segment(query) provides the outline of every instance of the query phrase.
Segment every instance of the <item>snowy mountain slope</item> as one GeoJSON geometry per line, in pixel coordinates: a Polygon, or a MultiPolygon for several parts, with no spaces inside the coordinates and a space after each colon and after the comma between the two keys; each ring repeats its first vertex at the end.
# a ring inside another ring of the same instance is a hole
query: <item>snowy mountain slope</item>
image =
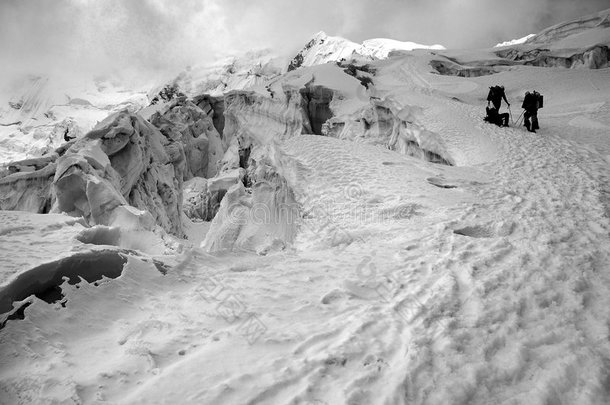
{"type": "Polygon", "coordinates": [[[610,9],[595,14],[551,27],[537,34],[531,34],[522,38],[497,44],[494,48],[487,49],[462,51],[442,50],[436,51],[438,58],[432,63],[439,73],[466,77],[494,74],[504,70],[506,66],[523,65],[549,67],[602,69],[609,66],[610,58],[610,9]]]}
{"type": "Polygon", "coordinates": [[[64,135],[71,137],[80,137],[109,115],[126,108],[131,112],[141,111],[146,118],[161,110],[166,103],[163,99],[154,106],[146,107],[167,85],[190,97],[205,94],[220,95],[235,89],[244,89],[262,85],[285,70],[285,61],[268,50],[248,52],[244,56],[227,58],[214,64],[190,67],[176,76],[161,80],[153,87],[131,88],[118,80],[93,78],[74,81],[59,77],[43,77],[33,76],[16,80],[0,90],[0,162],[4,163],[36,156],[53,150],[64,142],[64,135]]]}
{"type": "MultiPolygon", "coordinates": [[[[181,92],[191,97],[204,93],[219,95],[232,90],[263,88],[268,83],[287,69],[286,61],[267,50],[250,52],[242,56],[228,58],[211,65],[193,66],[149,89],[127,89],[109,80],[82,80],[77,83],[53,78],[33,77],[22,80],[21,85],[0,91],[0,161],[5,162],[39,155],[60,145],[65,134],[79,137],[112,112],[126,107],[136,111],[144,107],[167,85],[175,86],[181,92]]],[[[288,69],[354,58],[362,62],[387,58],[393,50],[433,49],[450,59],[436,63],[441,73],[470,76],[493,73],[499,71],[489,67],[517,64],[527,64],[545,66],[586,67],[599,68],[608,65],[608,45],[610,41],[608,22],[609,10],[552,27],[520,44],[508,43],[498,51],[490,51],[463,59],[463,52],[457,60],[455,54],[439,45],[430,46],[379,38],[367,40],[360,45],[343,38],[329,36],[322,32],[316,34],[291,62],[288,69]]]]}
{"type": "Polygon", "coordinates": [[[390,52],[397,50],[430,49],[445,49],[442,45],[437,45],[428,46],[410,42],[405,42],[389,39],[381,38],[366,40],[361,45],[337,36],[329,36],[321,30],[300,50],[290,63],[287,70],[292,70],[302,66],[310,66],[339,61],[353,59],[362,61],[387,58],[390,52]]]}
{"type": "Polygon", "coordinates": [[[503,42],[494,46],[497,47],[506,47],[523,44],[530,45],[551,45],[552,48],[558,49],[562,49],[566,48],[571,49],[577,48],[584,49],[596,45],[610,45],[610,37],[608,31],[610,27],[610,8],[599,12],[570,21],[560,23],[545,29],[539,33],[535,34],[530,34],[521,38],[503,42]]]}
{"type": "MultiPolygon", "coordinates": [[[[329,36],[323,32],[318,32],[297,55],[290,64],[270,50],[252,51],[242,55],[226,58],[214,64],[190,67],[173,78],[165,82],[176,86],[186,95],[191,97],[206,93],[211,95],[218,96],[233,90],[244,90],[259,87],[288,70],[292,70],[299,66],[313,66],[355,57],[366,60],[381,59],[387,58],[390,52],[396,50],[431,49],[445,49],[439,45],[428,46],[409,42],[404,42],[388,39],[373,39],[365,41],[361,44],[357,44],[344,38],[329,36]],[[295,60],[301,61],[296,64],[295,60]]],[[[158,86],[149,93],[150,98],[157,94],[162,86],[158,86]]]]}
{"type": "Polygon", "coordinates": [[[610,58],[610,8],[601,12],[550,27],[537,34],[529,36],[525,42],[518,44],[509,44],[495,53],[501,56],[521,63],[539,66],[555,66],[573,68],[585,67],[594,69],[608,67],[610,58]]]}
{"type": "MultiPolygon", "coordinates": [[[[610,201],[608,197],[610,74],[608,70],[570,70],[517,66],[496,75],[466,78],[435,74],[429,64],[434,55],[420,52],[375,63],[375,97],[414,117],[403,116],[439,136],[458,167],[427,163],[362,141],[298,135],[278,144],[287,158],[281,172],[293,190],[302,213],[295,242],[282,251],[261,256],[248,253],[211,255],[196,249],[182,256],[158,258],[176,266],[163,277],[152,264],[131,258],[120,277],[100,285],[64,286],[65,308],[33,299],[22,320],[10,320],[0,332],[0,379],[5,397],[17,403],[23,398],[62,401],[133,403],[433,403],[571,403],[600,404],[608,401],[610,288],[610,201]],[[496,83],[505,84],[515,120],[523,92],[535,88],[545,94],[545,106],[540,112],[541,131],[533,135],[521,127],[501,128],[482,122],[487,87],[496,83]]],[[[359,99],[353,109],[347,95],[335,110],[348,116],[370,101],[347,76],[343,93],[359,99]]],[[[313,76],[327,78],[342,71],[332,65],[291,73],[286,83],[306,82],[313,76]]]]}
{"type": "Polygon", "coordinates": [[[408,41],[400,41],[384,38],[377,38],[363,41],[362,46],[370,51],[375,58],[382,59],[387,58],[392,51],[411,51],[417,49],[425,49],[442,50],[446,48],[441,45],[436,44],[434,45],[424,45],[408,41]]]}
{"type": "MultiPolygon", "coordinates": [[[[208,231],[209,240],[248,247],[271,235],[276,243],[270,249],[208,252],[195,248],[174,256],[161,256],[162,246],[147,246],[157,265],[146,254],[129,255],[119,277],[95,283],[61,284],[63,300],[50,304],[36,297],[26,298],[28,306],[0,318],[0,398],[9,403],[78,403],[423,404],[606,404],[610,398],[610,175],[610,69],[562,69],[527,66],[494,67],[499,73],[468,78],[441,74],[430,64],[441,56],[485,64],[502,59],[488,50],[446,52],[421,50],[367,62],[369,72],[355,72],[370,78],[369,88],[336,64],[305,67],[274,77],[247,90],[231,92],[225,99],[228,115],[223,135],[231,144],[223,160],[248,173],[249,190],[238,179],[225,201],[227,232],[208,231]],[[512,107],[509,129],[482,122],[488,86],[504,84],[512,107]],[[523,93],[535,89],[545,95],[545,107],[539,111],[541,129],[533,135],[517,124],[523,93]],[[305,121],[328,107],[333,114],[325,136],[304,135],[305,121]],[[404,155],[415,147],[444,156],[452,166],[404,155]],[[252,149],[243,163],[235,140],[252,149]]],[[[3,213],[0,244],[7,275],[55,257],[109,242],[93,229],[90,239],[73,240],[82,225],[61,215],[43,218],[22,213],[3,213]]]]}
{"type": "Polygon", "coordinates": [[[37,156],[50,151],[65,143],[64,136],[73,137],[80,137],[113,112],[126,108],[136,112],[149,103],[144,90],[131,90],[106,79],[77,80],[55,77],[27,76],[8,84],[0,92],[0,159],[1,163],[37,156]]]}
{"type": "Polygon", "coordinates": [[[168,83],[175,85],[186,95],[190,97],[206,94],[217,96],[233,90],[241,90],[260,85],[285,71],[285,60],[269,50],[249,51],[243,55],[228,57],[211,64],[189,67],[174,78],[169,79],[164,84],[154,88],[149,94],[151,99],[162,87],[168,83]]]}
{"type": "Polygon", "coordinates": [[[553,43],[558,48],[584,48],[595,44],[610,45],[610,34],[608,31],[610,28],[610,8],[608,9],[570,21],[557,24],[544,30],[530,38],[525,42],[528,44],[544,44],[553,43]]]}
{"type": "Polygon", "coordinates": [[[526,42],[529,39],[535,36],[535,34],[530,34],[520,38],[502,42],[495,45],[494,47],[502,47],[514,45],[522,44],[526,42]]]}

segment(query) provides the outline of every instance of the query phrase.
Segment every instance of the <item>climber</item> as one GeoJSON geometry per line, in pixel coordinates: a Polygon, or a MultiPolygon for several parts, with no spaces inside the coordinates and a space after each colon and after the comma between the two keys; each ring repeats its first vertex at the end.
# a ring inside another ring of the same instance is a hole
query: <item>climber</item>
{"type": "Polygon", "coordinates": [[[536,91],[531,92],[527,91],[525,95],[522,107],[525,111],[524,112],[524,124],[528,131],[535,133],[536,129],[539,129],[537,114],[538,109],[543,107],[543,96],[536,91]]]}
{"type": "Polygon", "coordinates": [[[498,112],[500,111],[501,104],[503,98],[507,105],[510,109],[510,104],[507,100],[505,92],[504,86],[491,86],[487,97],[488,105],[489,107],[490,101],[498,112]]]}
{"type": "Polygon", "coordinates": [[[509,115],[510,114],[506,113],[499,114],[497,108],[487,106],[486,108],[487,116],[483,119],[487,122],[495,124],[498,126],[503,126],[508,127],[509,115]]]}

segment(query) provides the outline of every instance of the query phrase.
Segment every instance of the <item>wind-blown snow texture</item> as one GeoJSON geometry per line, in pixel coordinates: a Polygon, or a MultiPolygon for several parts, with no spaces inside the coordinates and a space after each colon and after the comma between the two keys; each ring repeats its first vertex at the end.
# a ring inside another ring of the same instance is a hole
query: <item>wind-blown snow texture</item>
{"type": "MultiPolygon", "coordinates": [[[[85,221],[65,215],[0,211],[0,297],[16,297],[19,275],[78,254],[111,250],[127,260],[117,279],[61,285],[62,300],[51,305],[33,295],[22,300],[0,318],[0,399],[12,403],[379,404],[608,404],[610,395],[610,69],[568,69],[509,64],[494,51],[421,50],[395,53],[383,60],[354,61],[350,73],[334,63],[302,67],[224,96],[227,122],[223,131],[214,131],[208,115],[200,117],[208,135],[220,136],[224,153],[213,178],[194,177],[187,184],[184,227],[197,248],[183,244],[181,253],[161,255],[168,243],[149,232],[131,233],[116,224],[87,228],[85,221]],[[482,121],[487,90],[493,84],[504,84],[511,107],[511,127],[503,128],[482,121]],[[524,92],[536,89],[546,97],[539,115],[541,129],[534,134],[515,124],[524,92]],[[322,86],[332,117],[323,125],[326,136],[312,135],[308,87],[322,86]],[[431,61],[478,66],[493,66],[497,74],[468,77],[438,74],[431,61]],[[143,250],[135,242],[149,246],[145,253],[125,253],[125,249],[143,250]],[[199,222],[215,209],[218,213],[213,222],[199,222]],[[357,77],[372,79],[367,89],[357,77]]],[[[181,119],[178,126],[195,138],[191,120],[181,119]]],[[[98,272],[70,264],[70,273],[98,272]]]]}

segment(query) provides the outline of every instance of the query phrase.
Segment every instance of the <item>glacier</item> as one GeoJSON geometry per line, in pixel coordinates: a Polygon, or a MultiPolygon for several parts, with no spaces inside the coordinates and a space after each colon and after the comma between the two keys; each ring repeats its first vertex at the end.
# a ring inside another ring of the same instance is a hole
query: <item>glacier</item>
{"type": "Polygon", "coordinates": [[[254,51],[205,66],[193,66],[145,88],[131,89],[98,78],[84,88],[64,87],[50,78],[29,78],[7,94],[0,109],[0,323],[0,397],[8,403],[287,403],[291,404],[606,403],[610,397],[610,266],[610,70],[608,63],[608,10],[548,28],[532,37],[487,49],[457,50],[386,39],[371,39],[360,44],[319,32],[292,58],[279,58],[270,50],[254,51]],[[512,107],[510,128],[500,128],[482,121],[488,87],[503,84],[512,107]],[[536,89],[546,96],[539,114],[542,129],[533,135],[516,124],[524,92],[536,89]]]}

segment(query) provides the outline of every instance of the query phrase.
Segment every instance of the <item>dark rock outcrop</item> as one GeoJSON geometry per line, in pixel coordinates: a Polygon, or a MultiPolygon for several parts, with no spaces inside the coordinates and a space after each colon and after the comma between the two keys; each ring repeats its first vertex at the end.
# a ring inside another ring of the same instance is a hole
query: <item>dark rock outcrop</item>
{"type": "MultiPolygon", "coordinates": [[[[316,43],[316,39],[314,38],[309,41],[304,47],[291,61],[288,66],[287,71],[289,72],[297,69],[302,66],[304,60],[304,56],[303,54],[313,47],[316,43]]],[[[324,39],[320,40],[320,44],[324,43],[324,39]]]]}

